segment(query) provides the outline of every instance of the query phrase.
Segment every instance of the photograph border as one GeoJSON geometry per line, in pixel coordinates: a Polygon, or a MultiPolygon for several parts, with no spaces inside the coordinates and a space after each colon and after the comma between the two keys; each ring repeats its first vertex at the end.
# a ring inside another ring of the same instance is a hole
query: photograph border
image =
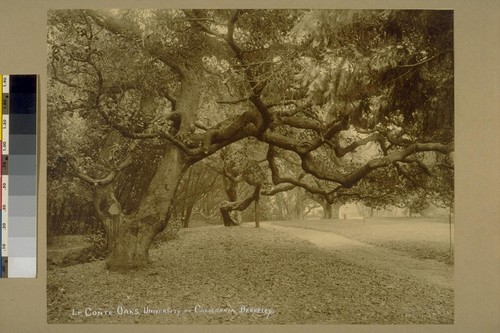
{"type": "Polygon", "coordinates": [[[455,168],[456,172],[455,245],[455,323],[451,325],[393,325],[389,327],[377,325],[292,325],[254,325],[188,325],[184,326],[170,325],[97,325],[47,324],[46,267],[46,127],[46,99],[47,69],[46,22],[48,9],[77,8],[137,8],[139,3],[132,1],[75,1],[49,0],[45,1],[27,0],[16,1],[0,0],[0,74],[40,74],[39,152],[38,215],[38,274],[36,279],[0,279],[0,332],[85,332],[89,329],[102,332],[135,332],[196,331],[202,329],[209,332],[232,331],[237,330],[258,332],[273,331],[301,332],[307,330],[353,332],[469,332],[494,332],[500,330],[500,233],[498,219],[500,215],[498,204],[499,192],[495,185],[500,184],[497,168],[500,164],[498,149],[500,126],[495,114],[500,106],[499,79],[500,67],[499,23],[500,5],[496,1],[488,0],[477,3],[463,0],[459,1],[275,1],[140,1],[140,8],[345,8],[452,9],[455,13],[455,106],[455,168]]]}

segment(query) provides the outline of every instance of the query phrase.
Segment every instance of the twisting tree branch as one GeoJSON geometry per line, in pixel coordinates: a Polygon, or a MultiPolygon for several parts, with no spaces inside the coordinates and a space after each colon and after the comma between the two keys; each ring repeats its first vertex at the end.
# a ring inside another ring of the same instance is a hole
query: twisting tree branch
{"type": "Polygon", "coordinates": [[[337,157],[343,157],[348,153],[353,151],[357,148],[362,146],[370,142],[378,142],[383,152],[387,152],[385,143],[385,139],[380,133],[375,133],[367,137],[356,141],[345,147],[340,147],[340,143],[336,139],[335,143],[334,150],[337,157]]]}
{"type": "Polygon", "coordinates": [[[104,186],[112,183],[120,172],[130,166],[133,162],[133,158],[131,153],[138,145],[141,141],[135,141],[129,148],[130,153],[128,155],[115,169],[111,171],[104,177],[99,179],[90,177],[82,171],[80,169],[74,160],[70,158],[69,163],[75,175],[82,180],[94,186],[104,186]]]}
{"type": "Polygon", "coordinates": [[[261,195],[269,196],[273,196],[281,192],[286,192],[292,190],[297,187],[296,185],[292,184],[282,184],[277,186],[272,188],[273,189],[265,190],[261,191],[261,195]]]}
{"type": "Polygon", "coordinates": [[[303,188],[310,193],[317,194],[325,197],[329,196],[332,192],[328,192],[301,181],[301,179],[306,175],[303,172],[299,177],[295,178],[291,177],[284,177],[280,175],[278,166],[275,159],[276,155],[275,147],[269,145],[267,154],[267,158],[271,172],[272,180],[275,185],[284,184],[289,184],[303,188]]]}
{"type": "Polygon", "coordinates": [[[344,187],[349,188],[355,185],[359,180],[363,178],[371,172],[376,169],[388,166],[396,162],[404,160],[409,156],[418,152],[433,151],[439,152],[443,154],[449,154],[453,149],[453,145],[451,144],[446,145],[438,143],[415,143],[402,150],[397,151],[380,158],[375,158],[359,168],[348,174],[344,174],[333,172],[326,172],[317,166],[312,155],[308,154],[302,156],[302,168],[316,177],[320,179],[338,183],[344,187]]]}
{"type": "Polygon", "coordinates": [[[382,199],[394,193],[394,190],[390,189],[392,190],[385,191],[384,193],[376,195],[364,194],[363,194],[356,192],[352,193],[348,192],[338,191],[335,196],[342,197],[349,197],[354,198],[359,201],[365,200],[369,200],[382,199]]]}

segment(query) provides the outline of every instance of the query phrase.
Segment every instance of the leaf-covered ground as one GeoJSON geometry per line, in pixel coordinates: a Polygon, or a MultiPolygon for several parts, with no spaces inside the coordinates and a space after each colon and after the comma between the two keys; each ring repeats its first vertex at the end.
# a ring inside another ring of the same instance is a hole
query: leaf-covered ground
{"type": "MultiPolygon", "coordinates": [[[[449,226],[447,218],[369,218],[365,220],[300,220],[273,222],[278,225],[304,228],[322,231],[328,231],[370,244],[402,252],[418,259],[434,259],[449,264],[454,264],[453,252],[450,253],[450,235],[449,226]]],[[[452,237],[455,228],[452,224],[452,237]]]]}
{"type": "Polygon", "coordinates": [[[324,250],[307,242],[288,237],[282,233],[263,228],[235,227],[203,227],[180,231],[179,238],[156,246],[151,252],[153,263],[144,269],[126,273],[106,272],[102,261],[48,270],[48,323],[82,323],[215,324],[358,324],[453,323],[453,291],[392,273],[342,259],[332,251],[324,250]]]}

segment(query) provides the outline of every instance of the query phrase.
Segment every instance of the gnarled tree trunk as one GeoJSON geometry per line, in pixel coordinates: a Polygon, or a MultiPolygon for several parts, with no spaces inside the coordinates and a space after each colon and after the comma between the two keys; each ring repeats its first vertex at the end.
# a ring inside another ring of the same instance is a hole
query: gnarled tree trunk
{"type": "Polygon", "coordinates": [[[109,270],[125,270],[137,268],[144,266],[149,262],[149,249],[154,238],[158,232],[159,228],[136,220],[132,217],[122,215],[119,220],[117,233],[113,236],[111,251],[106,263],[109,270]]]}
{"type": "Polygon", "coordinates": [[[95,204],[97,210],[105,226],[108,236],[108,247],[110,254],[107,260],[107,267],[111,270],[124,270],[137,268],[146,265],[149,261],[149,249],[154,238],[157,234],[164,230],[168,222],[172,203],[178,184],[187,165],[183,154],[176,147],[169,147],[165,153],[156,173],[151,182],[138,210],[130,214],[125,214],[114,194],[114,183],[109,184],[97,190],[95,204]]]}
{"type": "Polygon", "coordinates": [[[248,197],[242,200],[234,202],[223,202],[220,207],[220,210],[224,225],[227,226],[234,226],[238,225],[231,216],[231,212],[236,211],[243,211],[253,202],[259,198],[260,190],[260,186],[256,186],[254,192],[248,197]]]}
{"type": "Polygon", "coordinates": [[[194,206],[194,204],[191,204],[187,206],[182,213],[182,227],[184,228],[188,228],[190,220],[194,206]]]}
{"type": "Polygon", "coordinates": [[[322,201],[321,205],[323,209],[323,215],[322,219],[331,219],[332,217],[332,205],[330,204],[325,200],[323,201],[322,201]]]}
{"type": "Polygon", "coordinates": [[[341,203],[335,203],[331,204],[326,200],[320,200],[316,199],[315,201],[319,202],[321,205],[323,209],[323,215],[322,219],[337,219],[339,218],[339,214],[340,208],[342,205],[341,203]]]}
{"type": "MultiPolygon", "coordinates": [[[[165,229],[172,213],[172,205],[175,194],[183,175],[190,163],[183,152],[172,144],[165,151],[156,173],[150,183],[148,189],[137,210],[127,215],[122,210],[111,190],[107,195],[107,202],[111,202],[114,208],[105,213],[105,222],[112,230],[110,254],[107,260],[107,267],[111,270],[124,270],[138,268],[146,265],[149,261],[149,249],[155,236],[165,229]]],[[[181,121],[178,128],[178,134],[190,133],[193,120],[201,96],[200,87],[195,77],[187,74],[182,81],[180,93],[176,105],[176,110],[181,117],[181,121]]]]}
{"type": "Polygon", "coordinates": [[[340,203],[336,202],[338,203],[333,203],[331,206],[331,218],[334,219],[339,219],[340,212],[340,208],[342,205],[342,203],[340,203]]]}

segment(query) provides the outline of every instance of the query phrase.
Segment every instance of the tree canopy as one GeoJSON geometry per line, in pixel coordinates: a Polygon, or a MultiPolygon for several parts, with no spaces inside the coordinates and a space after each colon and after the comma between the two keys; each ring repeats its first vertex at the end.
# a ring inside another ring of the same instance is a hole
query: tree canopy
{"type": "Polygon", "coordinates": [[[418,197],[433,198],[450,207],[453,200],[453,17],[451,11],[416,10],[60,10],[50,12],[48,33],[49,51],[49,182],[72,174],[99,190],[94,203],[101,217],[120,216],[158,231],[164,227],[172,213],[171,203],[183,174],[192,165],[213,155],[218,157],[230,151],[234,158],[220,171],[233,176],[245,175],[247,183],[264,195],[298,187],[330,203],[351,198],[376,204],[418,197]],[[232,145],[246,150],[248,156],[238,156],[238,149],[226,150],[232,145]]]}

